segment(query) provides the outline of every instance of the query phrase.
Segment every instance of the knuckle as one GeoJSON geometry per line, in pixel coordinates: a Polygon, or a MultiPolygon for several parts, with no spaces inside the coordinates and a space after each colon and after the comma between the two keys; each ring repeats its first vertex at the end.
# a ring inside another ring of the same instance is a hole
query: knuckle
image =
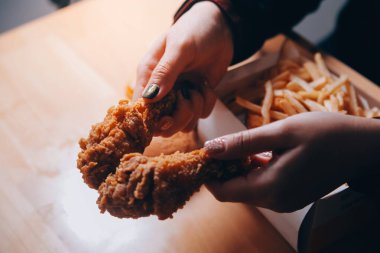
{"type": "Polygon", "coordinates": [[[279,121],[279,131],[282,137],[286,140],[292,139],[295,137],[299,130],[300,130],[299,125],[295,124],[292,120],[284,120],[282,121],[283,122],[279,121]]]}
{"type": "Polygon", "coordinates": [[[282,120],[284,121],[279,121],[279,128],[280,132],[284,133],[288,133],[292,131],[292,125],[291,121],[287,120],[282,120]]]}
{"type": "Polygon", "coordinates": [[[238,149],[242,150],[249,151],[250,147],[250,137],[248,131],[242,131],[235,135],[234,138],[233,142],[235,143],[238,148],[238,149]]]}
{"type": "Polygon", "coordinates": [[[170,71],[171,67],[170,63],[166,62],[162,62],[164,63],[159,63],[154,70],[152,74],[152,77],[156,79],[160,79],[165,77],[170,71]]]}
{"type": "Polygon", "coordinates": [[[167,48],[169,48],[174,51],[179,52],[184,58],[188,58],[194,54],[196,50],[196,47],[194,43],[192,38],[190,38],[187,36],[178,36],[178,34],[173,35],[169,34],[167,40],[167,48]]]}

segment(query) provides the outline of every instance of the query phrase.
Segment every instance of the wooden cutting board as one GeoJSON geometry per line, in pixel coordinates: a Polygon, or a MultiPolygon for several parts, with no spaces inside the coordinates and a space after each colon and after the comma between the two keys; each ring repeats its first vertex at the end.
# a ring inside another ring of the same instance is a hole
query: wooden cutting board
{"type": "Polygon", "coordinates": [[[76,167],[76,156],[79,149],[77,142],[80,137],[87,135],[91,124],[102,120],[108,107],[124,96],[125,85],[133,80],[138,62],[154,38],[169,27],[174,12],[181,2],[175,0],[157,1],[93,0],[80,3],[1,35],[0,40],[0,236],[0,252],[225,252],[294,252],[290,247],[256,209],[239,204],[219,203],[204,189],[193,197],[186,207],[175,214],[174,219],[159,222],[155,216],[136,220],[114,218],[107,214],[100,214],[96,205],[97,193],[84,184],[76,167]]]}

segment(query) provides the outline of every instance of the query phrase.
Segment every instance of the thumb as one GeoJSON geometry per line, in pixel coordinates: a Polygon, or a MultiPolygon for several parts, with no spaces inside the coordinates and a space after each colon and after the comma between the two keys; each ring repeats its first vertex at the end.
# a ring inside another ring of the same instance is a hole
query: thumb
{"type": "Polygon", "coordinates": [[[167,46],[164,54],[152,72],[152,73],[147,85],[144,90],[142,95],[144,99],[148,102],[154,102],[158,101],[164,97],[173,87],[178,77],[184,69],[186,65],[185,61],[186,57],[182,57],[181,51],[173,49],[168,50],[167,46]]]}
{"type": "Polygon", "coordinates": [[[210,156],[220,159],[232,159],[244,157],[253,154],[289,147],[291,141],[287,135],[281,129],[280,124],[274,123],[253,129],[247,130],[217,138],[206,142],[204,147],[210,156]]]}

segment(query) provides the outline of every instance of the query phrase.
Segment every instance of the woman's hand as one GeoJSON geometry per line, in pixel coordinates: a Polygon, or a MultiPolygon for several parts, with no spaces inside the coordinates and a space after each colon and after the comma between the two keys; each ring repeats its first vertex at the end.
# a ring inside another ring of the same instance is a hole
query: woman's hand
{"type": "Polygon", "coordinates": [[[303,113],[265,126],[229,135],[207,142],[205,146],[211,156],[222,159],[236,158],[265,151],[273,151],[273,157],[268,166],[252,171],[246,176],[232,179],[226,182],[211,182],[207,187],[219,201],[243,202],[281,212],[295,211],[320,198],[342,184],[361,175],[372,173],[371,169],[379,169],[380,161],[380,120],[368,119],[334,113],[303,113]]]}
{"type": "Polygon", "coordinates": [[[198,118],[203,118],[209,115],[215,103],[216,98],[212,91],[222,78],[231,62],[233,54],[233,47],[232,36],[221,12],[217,6],[213,3],[206,1],[196,4],[187,12],[164,34],[155,42],[141,62],[138,68],[134,99],[143,96],[148,103],[160,100],[171,90],[179,78],[188,80],[185,82],[180,82],[179,85],[186,85],[190,82],[198,87],[191,88],[179,95],[178,108],[173,116],[163,118],[160,123],[156,133],[167,137],[178,131],[191,131],[197,123],[198,118]]]}

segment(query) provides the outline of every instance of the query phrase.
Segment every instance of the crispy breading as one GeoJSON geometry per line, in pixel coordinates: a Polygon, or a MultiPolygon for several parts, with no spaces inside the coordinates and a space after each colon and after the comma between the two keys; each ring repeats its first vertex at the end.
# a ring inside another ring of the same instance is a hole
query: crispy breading
{"type": "Polygon", "coordinates": [[[177,96],[173,90],[164,98],[158,102],[146,105],[142,99],[133,104],[126,100],[120,101],[118,105],[109,109],[104,121],[93,126],[87,139],[80,139],[81,151],[78,155],[77,165],[83,176],[84,181],[92,188],[98,189],[100,195],[97,202],[102,213],[108,211],[111,215],[121,218],[137,218],[152,215],[157,215],[159,219],[166,219],[184,205],[194,192],[199,190],[200,186],[208,180],[213,179],[227,179],[246,172],[252,166],[257,167],[257,164],[250,163],[248,158],[239,160],[223,161],[209,158],[204,148],[187,153],[176,152],[175,154],[148,157],[141,154],[151,141],[155,130],[161,117],[172,114],[175,109],[177,96]]]}
{"type": "Polygon", "coordinates": [[[125,100],[121,100],[118,105],[110,108],[103,122],[96,124],[93,126],[87,139],[82,138],[79,142],[81,151],[78,155],[77,166],[83,175],[84,181],[92,188],[97,189],[110,173],[114,172],[124,154],[136,152],[142,152],[148,146],[152,139],[154,130],[159,120],[162,116],[172,114],[176,103],[176,96],[173,91],[159,102],[151,104],[147,104],[141,99],[135,103],[125,100]]]}
{"type": "Polygon", "coordinates": [[[226,179],[247,172],[251,164],[248,160],[246,161],[241,160],[225,161],[210,159],[204,149],[200,149],[187,153],[183,153],[177,152],[170,155],[164,155],[153,157],[147,157],[137,153],[128,154],[123,157],[120,164],[115,173],[108,176],[105,182],[101,184],[99,191],[100,195],[97,202],[102,212],[107,211],[114,216],[121,218],[137,218],[152,215],[157,215],[159,219],[171,218],[173,213],[184,206],[194,192],[198,191],[202,184],[211,179],[226,179]]]}

